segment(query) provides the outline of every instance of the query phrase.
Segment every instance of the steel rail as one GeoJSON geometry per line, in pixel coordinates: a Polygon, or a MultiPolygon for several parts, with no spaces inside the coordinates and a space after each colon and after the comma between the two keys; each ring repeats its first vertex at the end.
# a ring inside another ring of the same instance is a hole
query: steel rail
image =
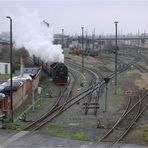
{"type": "MultiPolygon", "coordinates": [[[[59,107],[61,107],[58,111],[57,113],[47,120],[41,123],[40,126],[39,126],[36,128],[34,129],[36,130],[40,128],[44,125],[51,121],[60,114],[68,109],[75,104],[81,100],[85,97],[89,95],[92,91],[92,86],[89,87],[85,90],[76,95],[77,96],[71,97],[73,98],[67,101],[61,106],[59,107]]],[[[95,83],[94,91],[95,90],[99,88],[101,83],[99,82],[97,83],[95,83]]],[[[123,68],[125,69],[119,72],[120,73],[125,70],[127,70],[129,68],[129,64],[126,68],[123,68]]],[[[114,74],[112,74],[111,76],[112,78],[114,74]]]]}
{"type": "Polygon", "coordinates": [[[117,141],[112,144],[116,144],[124,138],[128,133],[132,127],[139,118],[144,112],[148,107],[148,104],[146,104],[146,106],[142,109],[141,113],[139,110],[139,112],[133,120],[132,122],[124,133],[119,137],[117,141]]]}
{"type": "MultiPolygon", "coordinates": [[[[35,130],[41,127],[42,126],[53,119],[60,113],[66,110],[77,102],[79,101],[88,95],[92,92],[92,89],[95,90],[99,88],[101,83],[99,82],[98,82],[94,84],[94,87],[91,86],[89,87],[85,90],[81,92],[75,96],[70,100],[67,100],[63,105],[59,106],[58,107],[55,111],[59,110],[58,111],[58,113],[57,113],[52,117],[48,120],[43,122],[39,127],[38,125],[38,128],[35,128],[35,130]],[[66,107],[65,106],[69,103],[72,103],[70,105],[66,107]],[[76,101],[73,101],[74,100],[76,101]],[[65,110],[64,108],[65,107],[65,110]]],[[[114,75],[113,73],[111,76],[111,79],[114,75]]]]}
{"type": "Polygon", "coordinates": [[[62,107],[62,105],[59,106],[59,104],[61,100],[64,95],[65,91],[66,93],[67,91],[66,98],[65,102],[67,102],[69,97],[71,94],[71,93],[73,86],[71,86],[71,88],[68,92],[68,85],[70,84],[70,80],[69,83],[66,88],[65,88],[63,93],[61,93],[61,94],[56,102],[51,109],[44,114],[41,116],[43,117],[41,117],[29,125],[22,130],[27,130],[32,128],[31,132],[32,131],[37,130],[35,129],[41,125],[37,125],[40,124],[45,120],[47,119],[45,118],[47,118],[58,110],[60,110],[62,107]]]}
{"type": "MultiPolygon", "coordinates": [[[[137,116],[139,118],[140,117],[139,114],[141,115],[144,112],[143,110],[142,113],[140,112],[142,101],[144,101],[144,100],[148,94],[148,91],[146,92],[145,93],[141,98],[142,99],[140,99],[129,109],[128,110],[129,106],[129,101],[127,107],[124,113],[119,119],[107,133],[98,140],[98,142],[101,142],[102,141],[110,135],[120,122],[124,119],[125,119],[126,116],[132,111],[133,111],[134,107],[135,108],[138,104],[139,106],[138,110],[135,116],[131,125],[133,125],[129,128],[127,129],[129,129],[133,126],[135,122],[133,122],[137,120],[137,116]]],[[[127,133],[127,131],[125,131],[120,137],[118,140],[117,140],[112,144],[117,144],[127,133]]]]}
{"type": "Polygon", "coordinates": [[[126,108],[124,112],[121,116],[113,126],[107,133],[98,140],[100,142],[104,139],[110,135],[117,126],[123,119],[123,118],[127,111],[130,105],[131,101],[131,97],[130,96],[126,107],[126,108]]]}

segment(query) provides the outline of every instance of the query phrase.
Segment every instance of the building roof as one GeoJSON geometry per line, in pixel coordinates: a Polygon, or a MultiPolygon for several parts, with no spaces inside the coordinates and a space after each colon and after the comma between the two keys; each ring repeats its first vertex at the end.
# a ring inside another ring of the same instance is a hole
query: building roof
{"type": "Polygon", "coordinates": [[[37,73],[40,68],[38,67],[25,67],[24,69],[24,73],[26,73],[37,74],[37,73]]]}

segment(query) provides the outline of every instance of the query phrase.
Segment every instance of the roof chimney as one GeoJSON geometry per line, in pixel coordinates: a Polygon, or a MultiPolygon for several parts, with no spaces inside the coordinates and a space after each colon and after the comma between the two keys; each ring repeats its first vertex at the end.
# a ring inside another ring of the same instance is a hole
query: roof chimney
{"type": "Polygon", "coordinates": [[[24,71],[24,60],[21,52],[20,59],[20,76],[23,77],[24,71]]]}

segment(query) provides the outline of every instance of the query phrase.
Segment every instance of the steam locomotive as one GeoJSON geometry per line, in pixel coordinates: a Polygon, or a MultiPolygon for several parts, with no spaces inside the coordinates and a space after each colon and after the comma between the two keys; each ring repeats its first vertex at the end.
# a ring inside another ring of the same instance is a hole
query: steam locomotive
{"type": "Polygon", "coordinates": [[[52,78],[53,82],[57,85],[66,85],[68,81],[68,70],[67,66],[63,63],[59,62],[49,63],[45,63],[38,58],[34,57],[34,62],[37,66],[38,65],[42,66],[42,70],[48,73],[52,78]]]}
{"type": "Polygon", "coordinates": [[[50,66],[50,74],[52,78],[54,83],[57,85],[63,85],[67,84],[68,76],[68,70],[67,66],[63,63],[52,63],[50,66]]]}

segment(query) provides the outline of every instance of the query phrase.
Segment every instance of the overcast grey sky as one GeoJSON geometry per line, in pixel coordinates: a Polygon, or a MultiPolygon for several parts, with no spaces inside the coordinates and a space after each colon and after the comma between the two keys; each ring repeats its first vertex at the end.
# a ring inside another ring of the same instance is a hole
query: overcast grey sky
{"type": "Polygon", "coordinates": [[[39,16],[45,20],[50,23],[50,25],[55,33],[61,33],[61,29],[64,28],[66,34],[76,34],[74,33],[80,34],[82,25],[91,34],[95,27],[96,34],[114,34],[114,21],[119,21],[118,28],[119,32],[125,34],[129,32],[136,33],[140,30],[140,33],[148,32],[148,1],[142,1],[128,0],[122,1],[118,0],[110,0],[106,1],[100,0],[77,0],[73,1],[69,0],[61,0],[57,1],[57,0],[53,1],[49,0],[40,0],[34,1],[36,0],[30,1],[32,0],[21,1],[9,0],[11,1],[4,0],[0,0],[0,31],[8,31],[9,27],[8,20],[4,17],[7,15],[11,16],[12,13],[19,15],[17,9],[17,5],[20,5],[26,8],[32,12],[37,12],[39,16]]]}

